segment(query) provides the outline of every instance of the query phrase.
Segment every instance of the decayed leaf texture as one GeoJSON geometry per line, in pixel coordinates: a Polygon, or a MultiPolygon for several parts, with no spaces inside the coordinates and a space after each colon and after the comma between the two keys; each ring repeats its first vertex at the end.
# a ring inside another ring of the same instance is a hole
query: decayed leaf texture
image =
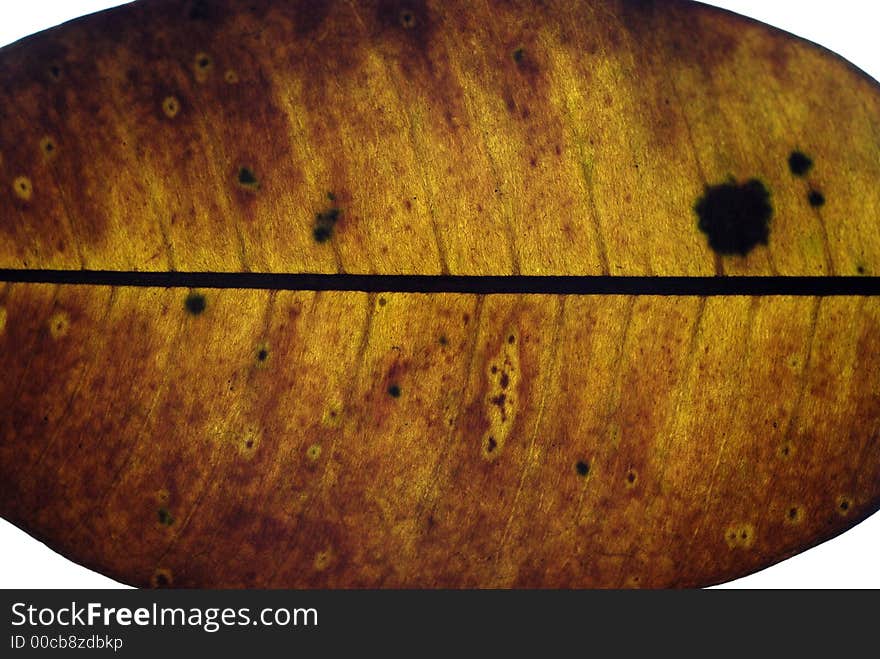
{"type": "MultiPolygon", "coordinates": [[[[1,362],[0,512],[65,555],[129,583],[159,586],[687,586],[718,582],[753,571],[839,533],[877,508],[880,482],[879,305],[875,297],[700,297],[421,294],[149,288],[8,283],[0,294],[1,362]]],[[[877,84],[825,51],[753,22],[687,2],[140,2],[37,35],[0,53],[0,268],[315,273],[525,275],[872,275],[880,262],[877,84]]]]}

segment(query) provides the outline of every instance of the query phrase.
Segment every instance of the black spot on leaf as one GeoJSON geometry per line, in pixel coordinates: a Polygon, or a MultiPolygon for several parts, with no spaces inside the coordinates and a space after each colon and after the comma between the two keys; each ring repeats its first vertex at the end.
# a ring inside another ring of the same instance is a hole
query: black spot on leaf
{"type": "Polygon", "coordinates": [[[185,307],[188,312],[193,315],[199,315],[204,312],[206,305],[206,297],[200,293],[192,292],[187,297],[185,301],[185,307]]]}
{"type": "Polygon", "coordinates": [[[313,230],[313,236],[316,242],[321,243],[327,242],[332,236],[334,228],[338,221],[341,211],[337,208],[332,208],[328,210],[317,214],[313,230]]]}
{"type": "Polygon", "coordinates": [[[578,461],[575,467],[577,472],[580,476],[584,477],[588,475],[590,470],[590,467],[588,463],[584,461],[578,461]]]}
{"type": "Polygon", "coordinates": [[[806,175],[813,166],[813,160],[800,151],[795,151],[790,154],[788,162],[790,170],[795,176],[801,177],[806,175]]]}
{"type": "Polygon", "coordinates": [[[707,235],[710,248],[722,255],[746,255],[758,244],[767,244],[769,235],[769,224],[773,211],[768,190],[760,180],[754,179],[740,185],[733,181],[707,188],[704,196],[700,198],[694,208],[699,218],[698,226],[701,231],[707,235]]]}
{"type": "Polygon", "coordinates": [[[812,190],[808,196],[808,201],[812,207],[817,208],[824,206],[826,200],[824,194],[816,190],[812,190]]]}
{"type": "Polygon", "coordinates": [[[259,182],[253,170],[248,167],[240,167],[238,174],[238,182],[243,187],[251,189],[255,189],[259,187],[259,182]]]}

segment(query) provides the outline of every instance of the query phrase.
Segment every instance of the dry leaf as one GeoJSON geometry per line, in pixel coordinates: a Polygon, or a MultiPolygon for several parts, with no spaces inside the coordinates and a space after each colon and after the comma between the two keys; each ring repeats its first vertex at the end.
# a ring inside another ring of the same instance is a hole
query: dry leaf
{"type": "Polygon", "coordinates": [[[823,49],[752,21],[685,1],[523,2],[144,0],[45,32],[0,50],[0,366],[0,514],[74,560],[133,585],[197,587],[663,587],[713,584],[760,569],[847,529],[880,506],[880,312],[874,276],[880,264],[880,96],[874,81],[823,49]],[[683,294],[651,295],[660,277],[706,278],[662,281],[683,294]],[[721,286],[743,287],[739,295],[694,294],[721,286]],[[735,276],[767,276],[760,291],[735,276]],[[779,276],[811,277],[797,290],[779,276]]]}

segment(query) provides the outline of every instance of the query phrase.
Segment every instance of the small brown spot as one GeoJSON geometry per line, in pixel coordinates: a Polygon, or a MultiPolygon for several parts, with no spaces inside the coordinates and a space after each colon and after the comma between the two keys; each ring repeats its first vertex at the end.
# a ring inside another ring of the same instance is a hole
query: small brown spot
{"type": "Polygon", "coordinates": [[[785,523],[789,525],[799,525],[804,519],[805,515],[803,507],[798,505],[793,505],[788,508],[785,517],[785,523]]]}
{"type": "Polygon", "coordinates": [[[69,329],[70,321],[68,314],[63,311],[58,311],[50,317],[48,326],[50,333],[53,339],[59,339],[66,335],[69,329]]]}
{"type": "Polygon", "coordinates": [[[322,447],[318,444],[314,444],[309,446],[306,452],[306,456],[310,461],[315,462],[319,459],[322,452],[322,447]]]}
{"type": "Polygon", "coordinates": [[[725,533],[725,539],[728,545],[732,549],[740,548],[748,549],[753,546],[755,539],[755,529],[753,525],[749,523],[742,523],[728,527],[725,533]]]}
{"type": "Polygon", "coordinates": [[[486,447],[486,452],[490,453],[494,452],[497,447],[497,442],[493,436],[489,436],[487,440],[486,447]]]}
{"type": "Polygon", "coordinates": [[[790,442],[784,442],[778,450],[779,455],[783,458],[787,458],[794,454],[795,450],[793,444],[790,442]]]}
{"type": "Polygon", "coordinates": [[[317,571],[323,571],[330,565],[333,555],[331,549],[326,549],[326,550],[318,552],[315,556],[313,563],[314,569],[317,571]]]}
{"type": "Polygon", "coordinates": [[[233,69],[228,69],[224,75],[224,79],[226,83],[231,84],[237,84],[239,81],[239,77],[237,73],[233,69]]]}
{"type": "Polygon", "coordinates": [[[40,148],[43,154],[46,159],[50,159],[54,157],[57,151],[57,146],[55,140],[49,136],[44,136],[40,141],[40,148]]]}
{"type": "Polygon", "coordinates": [[[195,75],[197,82],[204,82],[208,78],[213,66],[213,62],[210,56],[205,53],[201,52],[195,56],[194,67],[195,75]]]}
{"type": "Polygon", "coordinates": [[[637,483],[638,479],[637,473],[634,469],[630,469],[627,473],[625,478],[626,482],[626,486],[631,489],[635,487],[637,483]]]}
{"type": "Polygon", "coordinates": [[[379,297],[378,300],[378,304],[381,308],[382,307],[386,306],[388,300],[384,297],[379,297]]]}
{"type": "Polygon", "coordinates": [[[29,178],[24,176],[19,176],[14,179],[13,184],[13,188],[16,195],[22,200],[27,201],[31,199],[33,192],[32,184],[29,178]]]}
{"type": "Polygon", "coordinates": [[[837,509],[838,513],[842,516],[848,516],[853,506],[853,502],[851,498],[844,495],[840,495],[837,500],[837,509]]]}
{"type": "Polygon", "coordinates": [[[154,588],[166,588],[173,585],[173,576],[171,570],[164,568],[158,568],[153,574],[151,578],[151,586],[154,588]]]}
{"type": "Polygon", "coordinates": [[[167,96],[162,103],[162,110],[166,117],[171,118],[176,117],[180,110],[180,104],[177,98],[173,96],[167,96]]]}

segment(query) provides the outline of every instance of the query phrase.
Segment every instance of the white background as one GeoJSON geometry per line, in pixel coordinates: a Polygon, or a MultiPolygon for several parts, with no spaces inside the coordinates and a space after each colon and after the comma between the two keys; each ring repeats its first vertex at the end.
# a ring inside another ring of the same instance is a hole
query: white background
{"type": "MultiPolygon", "coordinates": [[[[810,2],[803,0],[777,0],[773,1],[726,0],[711,3],[767,22],[814,41],[839,53],[873,76],[880,80],[880,50],[877,46],[878,9],[876,0],[837,0],[833,2],[810,2]]],[[[725,587],[761,588],[880,588],[880,513],[837,538],[763,571],[725,585],[725,587]]],[[[3,520],[0,520],[0,588],[121,588],[125,586],[70,562],[3,520]]],[[[103,0],[34,0],[23,2],[0,1],[0,46],[68,19],[122,3],[103,0]]]]}

